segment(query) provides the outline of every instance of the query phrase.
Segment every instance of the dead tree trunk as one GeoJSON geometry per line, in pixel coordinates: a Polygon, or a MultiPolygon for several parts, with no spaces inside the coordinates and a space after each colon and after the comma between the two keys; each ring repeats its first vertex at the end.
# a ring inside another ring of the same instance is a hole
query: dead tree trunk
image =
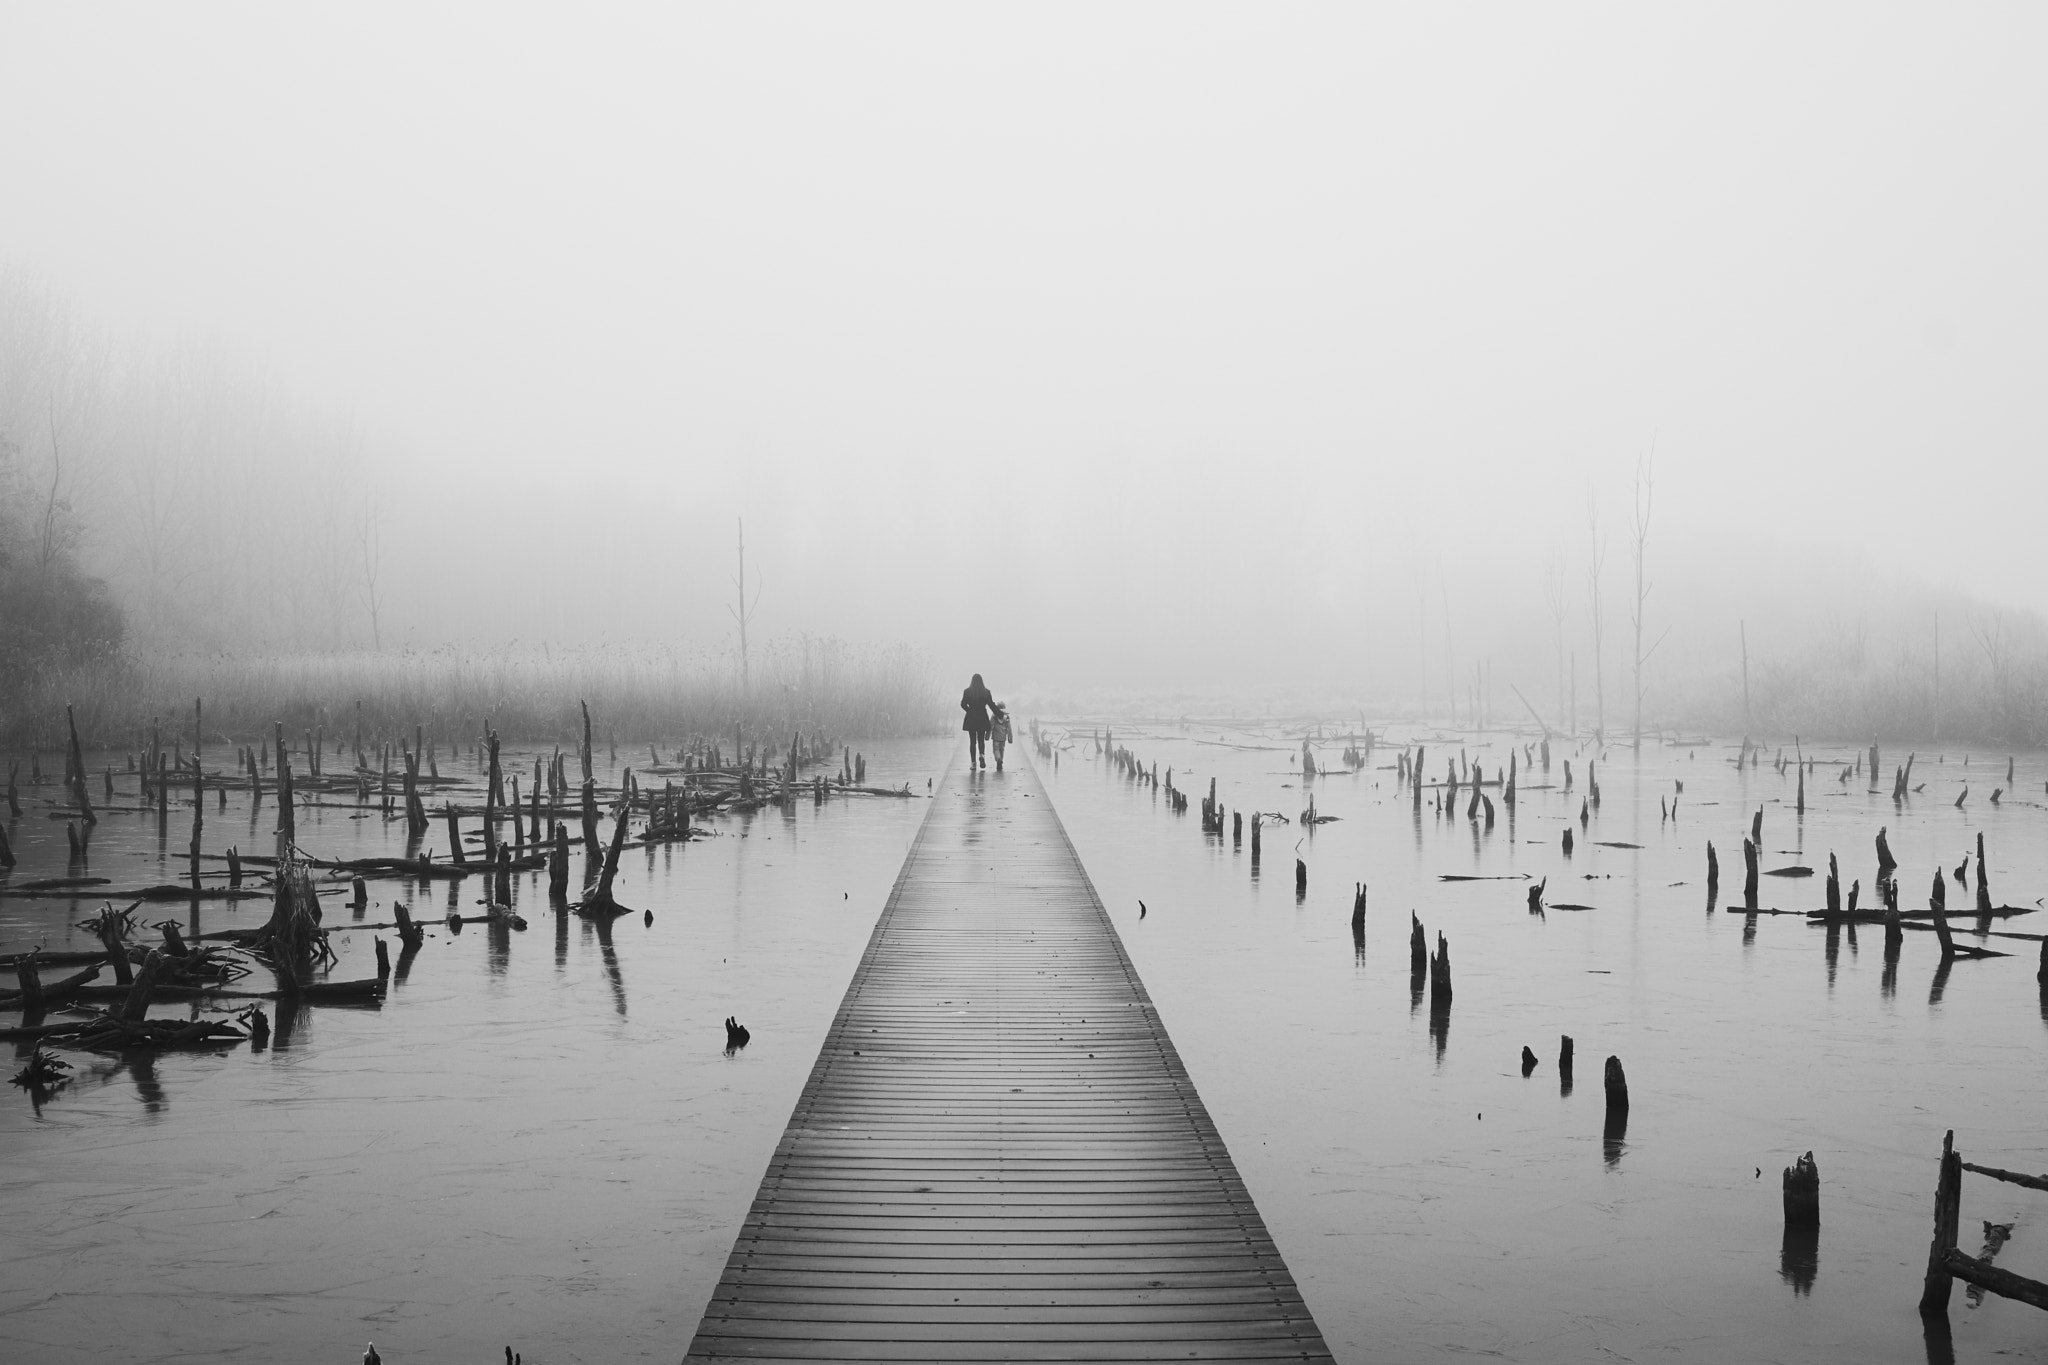
{"type": "Polygon", "coordinates": [[[612,916],[629,913],[628,909],[617,904],[613,896],[613,886],[619,860],[630,822],[629,808],[623,801],[615,813],[615,823],[610,843],[596,885],[586,893],[577,913],[586,916],[612,916]]]}

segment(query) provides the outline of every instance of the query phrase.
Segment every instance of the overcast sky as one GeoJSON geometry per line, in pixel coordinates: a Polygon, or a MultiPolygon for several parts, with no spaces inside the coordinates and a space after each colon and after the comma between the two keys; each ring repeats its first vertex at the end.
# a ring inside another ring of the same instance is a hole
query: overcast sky
{"type": "Polygon", "coordinates": [[[1920,576],[2021,606],[2048,602],[2040,529],[2048,476],[2048,12],[2037,6],[647,6],[42,6],[0,4],[0,247],[117,332],[215,341],[309,404],[352,413],[381,471],[415,633],[721,635],[736,516],[765,575],[758,628],[916,641],[945,668],[1063,680],[1357,657],[1410,640],[1424,594],[1466,621],[1543,617],[1542,566],[1557,548],[1583,574],[1588,484],[1601,496],[1618,603],[1629,472],[1655,443],[1660,580],[1674,610],[1707,580],[1796,594],[1800,574],[1920,576]],[[535,582],[478,596],[448,580],[451,563],[533,567],[535,582]]]}

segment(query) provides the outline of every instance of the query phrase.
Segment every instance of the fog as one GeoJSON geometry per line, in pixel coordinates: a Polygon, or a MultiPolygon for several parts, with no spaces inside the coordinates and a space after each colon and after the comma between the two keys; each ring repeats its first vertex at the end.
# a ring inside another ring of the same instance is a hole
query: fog
{"type": "MultiPolygon", "coordinates": [[[[1842,630],[1916,639],[1936,613],[2035,612],[2048,598],[2036,527],[2048,484],[2048,158],[2048,16],[2033,8],[1216,8],[1179,5],[993,12],[945,6],[689,7],[622,13],[459,7],[11,7],[0,20],[0,262],[93,337],[110,375],[74,466],[81,555],[141,609],[137,632],[190,630],[253,648],[284,635],[347,648],[463,642],[728,641],[737,522],[760,590],[753,632],[916,643],[940,670],[1052,695],[1368,685],[1439,703],[1481,657],[1551,707],[1559,664],[1546,579],[1560,573],[1583,713],[1590,714],[1589,501],[1600,519],[1609,690],[1629,657],[1631,497],[1639,470],[1652,480],[1646,628],[1664,684],[1734,664],[1742,621],[1753,649],[1807,647],[1842,630]],[[151,477],[193,490],[175,536],[148,554],[134,531],[151,477]],[[374,631],[357,579],[373,531],[381,599],[374,631]],[[321,593],[285,595],[308,556],[328,563],[321,593]]],[[[25,469],[47,459],[50,399],[14,350],[10,430],[25,469]]]]}

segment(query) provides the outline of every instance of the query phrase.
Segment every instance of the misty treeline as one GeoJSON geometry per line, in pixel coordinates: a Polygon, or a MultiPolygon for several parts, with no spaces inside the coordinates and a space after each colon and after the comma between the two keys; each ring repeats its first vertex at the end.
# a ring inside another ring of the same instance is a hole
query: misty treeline
{"type": "Polygon", "coordinates": [[[1655,462],[1646,456],[1621,488],[1588,486],[1583,523],[1552,542],[1538,584],[1523,589],[1515,621],[1474,613],[1468,593],[1454,596],[1447,580],[1415,579],[1417,689],[1425,716],[1448,714],[1460,725],[1537,724],[1619,745],[1697,733],[1785,740],[1943,740],[2029,747],[2048,744],[2048,623],[2039,612],[1998,606],[1964,593],[1910,584],[1881,566],[1815,572],[1811,563],[1791,559],[1732,574],[1725,560],[1698,561],[1698,547],[1675,548],[1658,540],[1655,462]]]}
{"type": "Polygon", "coordinates": [[[122,342],[100,331],[24,268],[0,266],[0,477],[7,481],[6,554],[42,567],[63,562],[103,585],[126,618],[127,635],[139,648],[257,646],[336,648],[371,642],[363,598],[365,541],[374,557],[375,502],[364,474],[361,445],[345,418],[311,412],[218,350],[199,345],[122,342]]]}
{"type": "Polygon", "coordinates": [[[932,729],[946,718],[927,664],[913,651],[799,636],[739,648],[737,639],[708,648],[392,647],[388,604],[407,589],[385,564],[378,490],[357,432],[344,417],[314,412],[222,353],[200,346],[121,343],[89,326],[67,302],[22,268],[0,267],[0,744],[55,743],[72,702],[88,742],[125,743],[153,719],[186,716],[199,696],[224,729],[354,724],[358,706],[379,735],[424,724],[451,738],[487,721],[510,738],[565,734],[582,700],[624,739],[745,730],[752,740],[799,729],[848,737],[877,737],[932,729]]]}
{"type": "Polygon", "coordinates": [[[1895,739],[1991,743],[2030,748],[2048,744],[2048,625],[2038,613],[2001,608],[1955,594],[1905,593],[1883,610],[1829,616],[1796,629],[1748,630],[1747,688],[1741,667],[1742,635],[1725,643],[1724,665],[1693,678],[1673,679],[1670,714],[1691,724],[1729,734],[1744,730],[1760,738],[1796,735],[1852,741],[1895,739]]]}
{"type": "Polygon", "coordinates": [[[415,725],[439,741],[467,744],[487,727],[508,739],[571,742],[580,732],[582,704],[588,703],[597,734],[629,747],[657,739],[680,743],[696,737],[777,748],[797,733],[843,739],[929,733],[946,720],[943,698],[924,656],[908,646],[875,647],[796,635],[754,646],[748,685],[741,685],[733,652],[622,644],[570,649],[520,647],[331,652],[137,654],[115,667],[47,670],[0,717],[0,745],[58,747],[65,736],[65,705],[73,704],[87,745],[132,745],[160,717],[168,736],[194,724],[194,699],[203,699],[206,738],[257,742],[279,721],[292,736],[323,729],[331,742],[361,734],[372,740],[410,739],[415,725]]]}

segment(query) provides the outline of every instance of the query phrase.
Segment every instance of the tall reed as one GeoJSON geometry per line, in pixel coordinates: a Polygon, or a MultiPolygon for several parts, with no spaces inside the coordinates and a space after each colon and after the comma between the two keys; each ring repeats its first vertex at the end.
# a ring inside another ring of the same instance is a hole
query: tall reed
{"type": "Polygon", "coordinates": [[[518,647],[343,653],[170,653],[137,651],[83,665],[54,664],[33,671],[0,702],[0,748],[56,747],[65,734],[65,704],[74,705],[85,744],[116,747],[132,744],[157,721],[170,733],[191,727],[194,698],[203,698],[207,741],[258,742],[277,721],[291,734],[324,726],[330,739],[352,735],[359,719],[365,737],[409,736],[416,725],[446,742],[472,738],[486,722],[509,740],[567,740],[581,733],[580,703],[589,703],[597,734],[635,743],[699,735],[786,744],[793,731],[852,740],[936,732],[948,722],[932,672],[922,655],[907,646],[876,647],[800,635],[756,647],[750,661],[751,685],[743,690],[731,660],[722,653],[624,644],[587,648],[518,647]]]}

